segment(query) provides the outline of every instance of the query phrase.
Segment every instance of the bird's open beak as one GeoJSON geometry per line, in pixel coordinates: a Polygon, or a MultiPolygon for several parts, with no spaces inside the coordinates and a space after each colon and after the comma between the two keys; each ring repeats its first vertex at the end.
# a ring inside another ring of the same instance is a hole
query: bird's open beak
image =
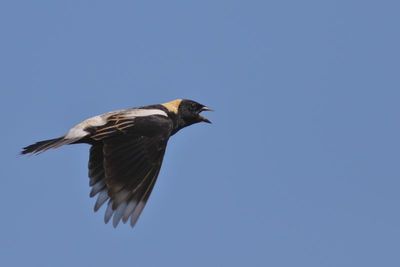
{"type": "MultiPolygon", "coordinates": [[[[200,117],[201,121],[208,123],[211,123],[211,121],[204,117],[199,114],[199,119],[200,117]]],[[[204,106],[200,111],[200,112],[207,111],[214,111],[208,107],[204,106]]]]}

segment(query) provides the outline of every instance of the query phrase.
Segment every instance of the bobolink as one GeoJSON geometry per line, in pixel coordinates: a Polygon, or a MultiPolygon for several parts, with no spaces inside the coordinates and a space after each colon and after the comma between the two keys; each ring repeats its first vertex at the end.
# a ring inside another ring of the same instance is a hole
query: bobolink
{"type": "Polygon", "coordinates": [[[20,154],[26,154],[30,153],[37,154],[52,148],[57,148],[63,145],[85,143],[91,145],[88,165],[91,190],[90,197],[98,196],[93,210],[97,211],[107,200],[108,204],[104,219],[107,224],[113,216],[113,226],[116,227],[121,220],[126,223],[130,217],[130,225],[134,226],[146,203],[153,188],[161,167],[163,158],[169,138],[181,129],[190,125],[201,122],[211,122],[199,114],[203,111],[209,111],[209,108],[194,101],[178,99],[167,103],[113,111],[87,119],[70,129],[67,134],[62,137],[38,142],[24,148],[20,154]]]}

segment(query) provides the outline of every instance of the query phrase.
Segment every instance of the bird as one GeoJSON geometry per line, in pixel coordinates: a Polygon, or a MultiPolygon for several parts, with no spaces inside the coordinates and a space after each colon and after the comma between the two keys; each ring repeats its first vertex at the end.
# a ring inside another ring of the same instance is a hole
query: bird
{"type": "Polygon", "coordinates": [[[103,218],[106,224],[111,220],[115,229],[121,220],[124,224],[130,220],[130,227],[134,227],[146,204],[160,171],[169,138],[185,127],[201,122],[212,123],[206,118],[199,114],[204,111],[213,111],[208,107],[190,99],[176,99],[165,103],[118,110],[109,112],[86,119],[73,127],[63,136],[56,138],[37,142],[22,149],[21,154],[39,154],[48,150],[71,144],[86,144],[90,145],[88,168],[89,184],[91,188],[90,197],[97,197],[94,207],[96,213],[107,201],[107,207],[103,218]]]}

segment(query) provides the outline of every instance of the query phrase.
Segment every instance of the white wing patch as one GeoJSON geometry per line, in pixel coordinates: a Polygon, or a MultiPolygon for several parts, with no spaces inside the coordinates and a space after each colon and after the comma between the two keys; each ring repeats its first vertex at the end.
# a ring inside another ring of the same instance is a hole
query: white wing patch
{"type": "Polygon", "coordinates": [[[106,113],[96,116],[87,119],[71,128],[65,136],[64,139],[74,140],[78,140],[90,134],[85,129],[92,127],[96,127],[101,126],[106,124],[110,116],[120,113],[124,117],[128,118],[133,119],[137,117],[142,117],[155,115],[168,116],[166,112],[158,109],[128,109],[124,110],[120,110],[106,113]]]}

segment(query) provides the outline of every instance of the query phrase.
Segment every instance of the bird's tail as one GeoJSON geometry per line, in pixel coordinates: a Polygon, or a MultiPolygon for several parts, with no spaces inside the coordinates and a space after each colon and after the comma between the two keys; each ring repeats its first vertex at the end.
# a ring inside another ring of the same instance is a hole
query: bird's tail
{"type": "Polygon", "coordinates": [[[76,140],[65,139],[64,137],[60,137],[58,138],[48,140],[40,141],[28,146],[23,148],[21,152],[22,155],[31,153],[36,154],[38,154],[52,148],[57,148],[63,145],[68,144],[76,140]]]}

